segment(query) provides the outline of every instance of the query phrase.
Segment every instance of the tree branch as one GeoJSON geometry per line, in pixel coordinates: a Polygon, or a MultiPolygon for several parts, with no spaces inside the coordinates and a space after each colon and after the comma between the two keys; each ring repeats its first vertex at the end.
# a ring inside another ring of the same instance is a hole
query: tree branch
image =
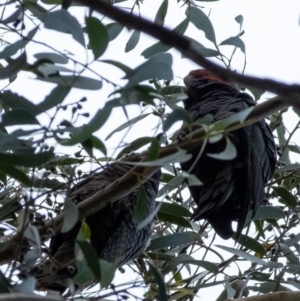
{"type": "MultiPolygon", "coordinates": [[[[277,292],[268,294],[254,296],[243,298],[234,299],[236,301],[281,301],[285,300],[292,301],[299,301],[300,299],[300,292],[288,291],[279,291],[281,292],[277,292]]],[[[229,301],[232,300],[232,299],[228,299],[225,301],[229,301]]]]}
{"type": "Polygon", "coordinates": [[[48,297],[37,295],[32,294],[16,293],[11,293],[7,294],[0,294],[0,301],[2,300],[5,301],[60,301],[65,300],[65,299],[58,296],[46,296],[48,297]]]}
{"type": "Polygon", "coordinates": [[[75,0],[85,6],[87,6],[93,10],[106,16],[131,29],[136,29],[141,31],[176,49],[185,56],[209,71],[226,81],[233,81],[246,86],[255,87],[264,91],[269,91],[286,98],[287,95],[289,97],[285,100],[290,104],[300,110],[300,85],[290,85],[269,79],[263,79],[251,76],[246,76],[224,68],[203,57],[201,54],[193,49],[189,40],[181,35],[150,21],[126,12],[117,7],[111,5],[99,0],[75,0]]]}

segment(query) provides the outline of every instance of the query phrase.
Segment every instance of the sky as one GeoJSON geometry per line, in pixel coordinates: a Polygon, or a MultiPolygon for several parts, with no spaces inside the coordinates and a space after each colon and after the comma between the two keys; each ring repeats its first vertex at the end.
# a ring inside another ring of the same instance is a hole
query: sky
{"type": "MultiPolygon", "coordinates": [[[[207,2],[195,1],[210,17],[215,30],[218,43],[230,37],[237,35],[239,31],[239,26],[234,19],[238,15],[242,15],[244,19],[243,27],[245,34],[241,37],[246,46],[246,74],[271,78],[288,83],[300,83],[300,28],[299,24],[300,0],[275,0],[271,1],[263,0],[258,1],[240,0],[223,0],[215,2],[207,2]]],[[[131,32],[124,28],[122,34],[108,47],[103,59],[119,59],[129,66],[133,68],[144,62],[141,52],[156,41],[152,38],[143,35],[137,47],[125,55],[124,48],[131,32]]],[[[29,73],[23,72],[20,77],[8,88],[39,103],[51,90],[54,86],[34,79],[29,73]]],[[[75,57],[83,62],[86,61],[86,51],[65,34],[59,34],[50,30],[43,30],[35,38],[45,42],[61,50],[67,49],[74,52],[75,57]],[[48,37],[45,41],[45,32],[48,37]]],[[[103,89],[99,91],[85,91],[74,89],[68,97],[67,101],[71,102],[79,99],[83,96],[87,96],[89,100],[85,109],[89,111],[91,115],[95,113],[95,108],[102,107],[112,89],[110,85],[104,83],[103,89]]],[[[150,124],[156,124],[157,119],[146,119],[139,123],[124,139],[124,132],[115,134],[113,139],[108,140],[109,153],[112,154],[116,146],[122,141],[128,142],[137,137],[146,135],[150,124]]],[[[182,78],[191,70],[200,67],[187,59],[182,59],[178,52],[172,50],[173,59],[174,83],[183,85],[182,78]]],[[[184,19],[184,9],[178,10],[181,4],[174,0],[170,0],[170,8],[167,15],[165,25],[172,29],[184,19]]],[[[127,119],[121,109],[117,110],[115,114],[97,134],[103,141],[107,134],[127,119]]],[[[99,63],[97,66],[99,73],[117,83],[125,83],[121,78],[125,75],[115,68],[99,63]]],[[[146,0],[141,6],[141,15],[153,20],[155,14],[161,1],[155,0],[146,0]]],[[[191,25],[185,35],[192,37],[208,47],[213,46],[204,38],[204,34],[191,25]]],[[[243,70],[244,56],[238,49],[233,62],[233,69],[243,70]]],[[[219,295],[220,291],[202,290],[198,300],[207,300],[208,295],[212,301],[219,295]]],[[[29,59],[33,59],[30,53],[46,50],[44,46],[28,43],[29,59]]],[[[287,120],[287,126],[291,129],[297,122],[296,115],[289,113],[287,120]]],[[[142,113],[139,107],[132,106],[128,112],[130,119],[142,113]]],[[[83,21],[82,8],[71,8],[70,12],[83,21]]],[[[222,49],[231,53],[232,49],[225,45],[222,49]]],[[[0,89],[7,83],[0,81],[0,89]]],[[[263,99],[272,95],[266,94],[263,99]]],[[[93,56],[89,52],[90,60],[93,56]]]]}

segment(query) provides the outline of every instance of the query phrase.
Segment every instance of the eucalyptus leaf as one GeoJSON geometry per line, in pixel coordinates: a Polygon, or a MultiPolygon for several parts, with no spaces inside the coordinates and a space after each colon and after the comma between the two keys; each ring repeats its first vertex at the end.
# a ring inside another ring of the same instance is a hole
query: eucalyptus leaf
{"type": "Polygon", "coordinates": [[[74,227],[78,220],[79,214],[77,206],[76,207],[75,203],[68,199],[66,199],[64,205],[64,220],[62,225],[61,232],[64,233],[69,231],[74,227]]]}
{"type": "Polygon", "coordinates": [[[207,16],[200,8],[192,7],[188,7],[186,10],[185,14],[189,17],[191,22],[200,30],[201,30],[205,33],[205,37],[209,40],[214,43],[216,43],[216,39],[214,29],[212,24],[210,20],[207,16]]]}
{"type": "Polygon", "coordinates": [[[236,37],[231,37],[221,42],[219,45],[230,45],[234,46],[238,48],[240,48],[240,49],[245,55],[245,45],[243,41],[241,40],[239,36],[234,36],[236,37]]]}
{"type": "Polygon", "coordinates": [[[101,22],[99,19],[93,17],[90,17],[86,18],[86,29],[88,34],[89,40],[89,46],[92,50],[94,55],[94,59],[98,58],[104,53],[107,48],[109,41],[109,35],[106,28],[101,22]]]}
{"type": "Polygon", "coordinates": [[[27,43],[31,41],[33,37],[36,33],[39,28],[39,26],[38,26],[29,31],[28,33],[25,37],[12,44],[11,44],[3,49],[4,50],[0,52],[0,59],[6,59],[12,57],[15,53],[16,55],[17,51],[23,48],[27,45],[27,43]]]}
{"type": "Polygon", "coordinates": [[[85,46],[85,43],[82,29],[77,19],[70,14],[69,11],[68,11],[64,9],[60,9],[62,10],[51,11],[53,12],[48,12],[45,17],[44,24],[45,28],[51,29],[54,30],[65,33],[70,33],[75,40],[83,46],[85,46]]]}
{"type": "Polygon", "coordinates": [[[157,12],[155,17],[154,22],[158,24],[163,25],[164,23],[168,8],[168,0],[163,0],[157,12]]]}
{"type": "Polygon", "coordinates": [[[185,232],[183,233],[176,233],[156,238],[152,240],[150,245],[147,250],[152,250],[164,248],[169,247],[178,247],[178,246],[187,244],[195,242],[200,240],[200,238],[199,234],[192,232],[185,232]]]}
{"type": "Polygon", "coordinates": [[[125,47],[125,51],[126,53],[129,52],[134,49],[137,45],[139,41],[140,37],[140,31],[138,30],[134,30],[131,35],[128,41],[127,42],[125,47]]]}
{"type": "Polygon", "coordinates": [[[172,63],[172,56],[167,53],[159,54],[151,58],[144,63],[133,70],[127,73],[124,78],[128,79],[128,82],[125,88],[130,88],[143,81],[150,79],[156,79],[161,80],[159,79],[172,80],[173,78],[173,72],[171,67],[172,63]]]}

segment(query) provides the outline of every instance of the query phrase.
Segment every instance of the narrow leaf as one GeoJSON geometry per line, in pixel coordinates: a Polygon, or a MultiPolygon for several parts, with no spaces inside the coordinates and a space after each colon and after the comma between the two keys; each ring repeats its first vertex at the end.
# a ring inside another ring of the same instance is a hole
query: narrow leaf
{"type": "Polygon", "coordinates": [[[10,111],[7,111],[3,114],[1,116],[2,120],[0,124],[3,126],[20,125],[24,125],[28,124],[35,125],[39,125],[39,123],[35,116],[26,110],[20,109],[14,109],[10,111]]]}
{"type": "Polygon", "coordinates": [[[192,23],[200,30],[204,31],[205,35],[207,39],[214,43],[216,43],[216,39],[214,29],[210,20],[204,12],[198,8],[194,7],[188,7],[186,11],[186,16],[189,16],[192,23]]]}
{"type": "Polygon", "coordinates": [[[144,185],[140,186],[137,198],[137,201],[135,206],[134,209],[132,220],[135,224],[137,224],[143,220],[146,216],[147,210],[147,194],[144,185]]]}
{"type": "Polygon", "coordinates": [[[283,187],[277,187],[273,186],[272,188],[285,204],[290,207],[296,207],[297,205],[297,200],[293,194],[290,191],[283,187]]]}
{"type": "Polygon", "coordinates": [[[174,123],[178,121],[183,121],[187,124],[191,124],[192,121],[190,116],[187,112],[187,111],[181,108],[176,108],[178,109],[173,110],[167,117],[163,124],[163,129],[165,132],[169,130],[174,123]]]}
{"type": "Polygon", "coordinates": [[[228,137],[226,135],[226,146],[225,150],[220,153],[207,153],[206,155],[212,158],[219,160],[230,160],[234,159],[237,155],[236,147],[234,145],[228,137]]]}
{"type": "Polygon", "coordinates": [[[105,139],[105,141],[112,137],[115,133],[123,130],[133,125],[139,121],[150,115],[152,113],[147,113],[138,116],[134,118],[129,120],[123,124],[118,127],[109,134],[105,139]]]}
{"type": "Polygon", "coordinates": [[[160,6],[156,14],[154,22],[158,24],[163,25],[164,23],[165,18],[167,13],[168,7],[168,0],[163,0],[163,1],[160,6]]]}
{"type": "Polygon", "coordinates": [[[124,27],[124,26],[118,23],[109,23],[111,24],[107,24],[106,27],[109,37],[109,41],[111,41],[115,39],[122,31],[124,27]]]}
{"type": "Polygon", "coordinates": [[[39,28],[39,26],[37,26],[29,32],[27,36],[23,39],[16,42],[4,48],[4,50],[0,52],[0,59],[5,59],[11,57],[15,54],[17,53],[17,51],[23,48],[27,45],[28,41],[29,43],[33,37],[36,33],[39,28]]]}
{"type": "Polygon", "coordinates": [[[70,14],[69,11],[68,11],[64,9],[63,9],[47,13],[45,18],[44,23],[45,28],[51,29],[57,31],[65,33],[70,33],[75,40],[83,46],[85,46],[85,43],[82,29],[77,19],[70,14]]]}
{"type": "Polygon", "coordinates": [[[162,79],[173,80],[173,72],[171,67],[172,63],[172,56],[167,53],[163,54],[159,54],[151,58],[147,61],[135,69],[131,71],[126,74],[125,78],[129,80],[125,87],[128,88],[132,87],[141,82],[148,79],[158,79],[158,80],[162,79]]]}
{"type": "Polygon", "coordinates": [[[221,42],[219,45],[231,45],[241,49],[242,52],[245,53],[245,45],[243,41],[241,40],[239,36],[234,36],[236,37],[231,37],[221,42]]]}
{"type": "Polygon", "coordinates": [[[18,58],[14,59],[10,59],[8,60],[9,62],[8,66],[4,67],[5,68],[0,68],[0,80],[7,79],[16,75],[20,70],[24,69],[27,65],[27,58],[25,50],[18,58]]]}
{"type": "Polygon", "coordinates": [[[100,280],[101,278],[100,264],[99,263],[97,254],[95,250],[92,245],[88,242],[87,241],[83,241],[77,240],[76,242],[79,246],[83,253],[88,266],[92,271],[94,275],[97,280],[100,280]]]}
{"type": "Polygon", "coordinates": [[[217,247],[222,249],[233,254],[241,257],[251,262],[256,263],[260,265],[266,265],[267,263],[267,262],[254,256],[247,253],[241,250],[240,250],[233,248],[228,247],[219,245],[216,245],[217,247]]]}
{"type": "Polygon", "coordinates": [[[105,51],[108,45],[109,41],[109,36],[106,28],[101,22],[99,19],[93,17],[89,17],[87,18],[86,19],[86,29],[88,34],[89,40],[89,46],[92,50],[94,55],[94,59],[96,59],[102,55],[105,51]]]}
{"type": "Polygon", "coordinates": [[[98,90],[102,88],[102,81],[82,76],[70,75],[72,76],[65,76],[59,75],[61,76],[54,76],[48,77],[46,78],[41,76],[37,76],[36,79],[48,82],[53,83],[70,88],[72,88],[70,87],[82,89],[89,90],[98,90]]]}
{"type": "Polygon", "coordinates": [[[78,220],[79,215],[78,210],[75,204],[75,203],[68,199],[66,199],[64,205],[64,212],[65,214],[63,224],[61,230],[62,234],[63,233],[67,232],[72,229],[77,222],[78,220]]]}
{"type": "Polygon", "coordinates": [[[139,41],[140,37],[140,31],[138,30],[134,30],[129,39],[127,43],[126,42],[125,51],[126,53],[129,52],[134,49],[137,45],[139,41]]]}
{"type": "Polygon", "coordinates": [[[152,240],[150,245],[147,250],[152,250],[164,248],[169,247],[175,247],[195,242],[200,240],[199,234],[192,232],[185,232],[183,233],[177,233],[161,237],[156,238],[152,240]]]}
{"type": "Polygon", "coordinates": [[[57,105],[62,103],[68,94],[71,88],[62,86],[58,86],[54,88],[49,95],[45,97],[45,98],[42,102],[37,105],[38,109],[42,112],[44,112],[56,106],[57,105]]]}

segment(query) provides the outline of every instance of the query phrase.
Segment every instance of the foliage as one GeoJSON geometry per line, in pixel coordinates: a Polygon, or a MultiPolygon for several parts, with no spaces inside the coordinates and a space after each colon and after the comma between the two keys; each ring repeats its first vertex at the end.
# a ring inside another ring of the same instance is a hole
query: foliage
{"type": "MultiPolygon", "coordinates": [[[[188,300],[205,288],[225,287],[218,300],[240,296],[249,289],[253,292],[264,293],[282,290],[299,289],[300,269],[299,219],[300,215],[298,163],[291,163],[290,152],[299,153],[299,146],[290,142],[299,127],[299,122],[292,133],[286,132],[282,110],[270,116],[270,124],[278,138],[278,167],[273,180],[267,187],[266,201],[251,222],[250,216],[243,235],[235,245],[234,238],[229,243],[218,240],[206,220],[195,223],[188,219],[195,207],[186,189],[186,182],[201,185],[198,179],[180,171],[178,161],[187,159],[186,154],[179,152],[171,158],[159,159],[159,146],[154,138],[161,132],[161,148],[172,142],[179,120],[190,125],[190,118],[180,105],[185,96],[181,86],[175,81],[172,67],[173,59],[171,47],[158,41],[142,51],[143,62],[137,66],[123,55],[134,50],[145,36],[138,30],[132,30],[124,47],[122,25],[90,10],[83,19],[84,9],[72,1],[70,9],[61,9],[61,0],[9,1],[1,7],[4,17],[1,22],[1,38],[2,42],[0,75],[1,83],[0,103],[2,112],[0,127],[0,211],[2,238],[0,244],[0,257],[4,263],[0,279],[0,292],[32,292],[35,287],[35,279],[30,272],[44,254],[48,239],[55,229],[45,233],[42,227],[65,209],[63,228],[66,232],[76,221],[79,213],[73,203],[65,201],[71,186],[83,178],[92,169],[99,169],[108,162],[119,159],[128,153],[148,151],[148,166],[163,164],[163,173],[157,206],[157,219],[151,243],[146,251],[130,266],[138,280],[115,284],[109,263],[98,261],[88,242],[89,232],[83,228],[77,247],[87,258],[77,265],[79,272],[73,282],[80,284],[96,276],[100,281],[102,289],[92,294],[82,289],[73,293],[87,298],[97,296],[104,298],[114,295],[120,299],[134,296],[133,288],[143,287],[146,300],[188,300]],[[9,239],[18,233],[18,245],[8,256],[6,250],[12,250],[9,239]],[[21,88],[24,78],[31,78],[31,86],[26,92],[21,88]],[[37,100],[36,93],[41,85],[43,90],[42,100],[37,100]],[[60,38],[63,44],[61,48],[52,39],[60,38]],[[101,89],[110,93],[105,96],[98,97],[101,89]],[[136,127],[144,130],[131,134],[136,127]],[[242,280],[242,287],[235,286],[242,280]]],[[[245,54],[245,45],[241,38],[243,34],[243,16],[237,16],[238,32],[221,42],[217,42],[217,35],[210,20],[201,8],[186,1],[178,1],[186,15],[173,30],[184,36],[190,26],[205,34],[199,41],[189,37],[192,47],[204,56],[218,60],[230,69],[237,49],[245,54]]],[[[224,129],[238,121],[242,122],[246,117],[241,115],[212,127],[208,118],[202,122],[207,130],[206,139],[211,141],[224,133],[224,129]]],[[[154,19],[157,24],[163,25],[169,8],[169,0],[162,0],[154,19]]],[[[130,6],[132,11],[139,11],[143,6],[141,1],[125,1],[113,1],[115,5],[130,6]]],[[[228,152],[222,153],[222,159],[230,159],[235,153],[234,146],[228,143],[228,152]]],[[[263,93],[253,88],[252,93],[258,99],[263,93]]]]}

